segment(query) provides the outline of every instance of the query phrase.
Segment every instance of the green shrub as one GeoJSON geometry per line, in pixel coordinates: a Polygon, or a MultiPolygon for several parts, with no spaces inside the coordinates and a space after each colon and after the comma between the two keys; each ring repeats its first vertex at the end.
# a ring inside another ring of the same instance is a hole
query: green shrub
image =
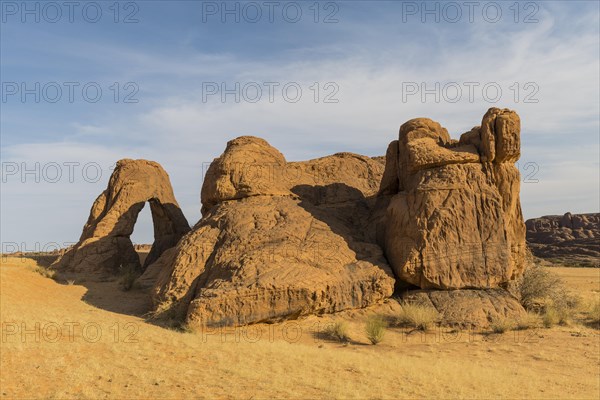
{"type": "Polygon", "coordinates": [[[429,330],[437,321],[439,317],[439,314],[437,310],[431,306],[420,304],[403,303],[401,306],[402,307],[400,312],[396,318],[396,324],[402,326],[406,326],[425,331],[429,330]]]}
{"type": "Polygon", "coordinates": [[[334,323],[328,324],[323,331],[323,333],[327,338],[341,342],[349,342],[349,337],[347,333],[347,325],[344,321],[339,321],[334,323]]]}
{"type": "Polygon", "coordinates": [[[365,329],[367,337],[371,343],[375,345],[379,343],[383,339],[387,325],[385,319],[381,316],[376,315],[368,318],[365,329]]]}

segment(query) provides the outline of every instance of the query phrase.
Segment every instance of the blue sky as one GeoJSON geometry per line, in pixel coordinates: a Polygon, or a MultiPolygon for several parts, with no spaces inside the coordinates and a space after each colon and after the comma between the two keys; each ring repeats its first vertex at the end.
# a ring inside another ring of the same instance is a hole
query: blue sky
{"type": "MultiPolygon", "coordinates": [[[[79,2],[71,22],[68,8],[59,0],[60,16],[44,2],[27,1],[28,15],[21,2],[1,2],[0,46],[2,93],[0,124],[2,145],[1,237],[2,243],[25,243],[25,249],[77,241],[94,198],[106,187],[112,164],[120,158],[144,158],[159,161],[170,174],[176,195],[191,225],[200,218],[200,191],[204,167],[222,152],[228,139],[247,134],[264,137],[290,160],[310,159],[345,150],[373,156],[383,154],[403,121],[424,115],[440,122],[456,137],[478,124],[489,106],[514,108],[522,118],[521,201],[525,218],[551,214],[599,211],[600,54],[598,1],[478,2],[471,11],[463,2],[346,1],[330,2],[274,2],[272,22],[266,2],[120,1],[117,16],[113,1],[79,2]],[[248,85],[250,91],[236,103],[234,95],[206,94],[211,82],[231,88],[248,85]],[[297,103],[286,100],[280,88],[289,84],[303,91],[297,103]],[[438,83],[439,100],[431,93],[422,98],[422,89],[434,89],[438,83]],[[277,82],[271,103],[265,82],[277,82]],[[41,96],[37,103],[33,92],[22,98],[22,84],[41,96]],[[254,84],[263,90],[260,100],[255,100],[254,84]],[[72,103],[68,98],[68,84],[74,88],[72,103]],[[240,12],[224,15],[225,7],[240,12]],[[103,93],[93,102],[97,86],[103,93]],[[82,87],[92,90],[85,99],[82,87]],[[62,176],[55,180],[58,164],[62,176]]],[[[152,228],[148,209],[143,210],[132,239],[136,242],[152,242],[152,228]]]]}

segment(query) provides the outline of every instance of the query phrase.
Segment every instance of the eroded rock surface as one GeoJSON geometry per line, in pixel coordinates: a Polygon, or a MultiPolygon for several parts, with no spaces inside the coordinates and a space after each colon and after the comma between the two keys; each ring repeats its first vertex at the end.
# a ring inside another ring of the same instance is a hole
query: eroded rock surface
{"type": "Polygon", "coordinates": [[[113,275],[119,273],[120,265],[132,265],[141,270],[139,258],[130,239],[138,214],[149,201],[154,225],[154,242],[143,266],[151,265],[166,249],[173,247],[190,228],[175,198],[168,175],[158,163],[152,161],[124,159],[119,161],[110,178],[107,189],[100,194],[93,204],[88,219],[78,243],[67,251],[64,255],[53,264],[54,268],[76,272],[88,272],[113,275]]]}
{"type": "Polygon", "coordinates": [[[518,321],[526,316],[526,312],[517,299],[504,289],[498,289],[460,290],[425,290],[409,291],[403,294],[403,300],[407,302],[425,305],[436,308],[440,315],[442,325],[469,328],[477,327],[482,328],[488,327],[492,322],[505,320],[518,321]]]}
{"type": "Polygon", "coordinates": [[[305,162],[286,162],[283,156],[265,141],[254,137],[240,137],[228,143],[225,153],[213,162],[208,171],[202,190],[203,218],[173,249],[167,251],[157,262],[150,266],[138,282],[149,283],[156,279],[153,291],[158,310],[186,316],[188,324],[206,326],[237,325],[293,318],[304,315],[334,312],[350,308],[365,307],[389,297],[393,293],[394,279],[380,247],[375,244],[375,225],[370,221],[384,167],[382,161],[348,153],[344,153],[305,162]]]}
{"type": "Polygon", "coordinates": [[[398,141],[394,141],[388,149],[386,167],[380,195],[392,195],[385,217],[385,231],[383,243],[388,261],[399,278],[423,289],[495,288],[520,275],[525,267],[525,230],[519,200],[519,173],[514,164],[520,153],[520,123],[518,115],[514,111],[492,108],[484,116],[481,125],[462,135],[460,140],[451,140],[446,129],[436,122],[426,118],[412,119],[401,126],[398,141]]]}

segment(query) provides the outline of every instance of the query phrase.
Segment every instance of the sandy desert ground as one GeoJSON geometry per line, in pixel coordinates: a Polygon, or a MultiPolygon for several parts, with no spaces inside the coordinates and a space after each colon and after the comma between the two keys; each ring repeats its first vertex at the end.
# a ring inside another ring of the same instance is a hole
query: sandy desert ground
{"type": "MultiPolygon", "coordinates": [[[[390,327],[380,345],[370,345],[364,333],[364,320],[374,313],[394,314],[395,300],[374,308],[270,325],[254,325],[247,328],[189,332],[168,329],[145,322],[146,296],[139,291],[121,292],[115,282],[90,283],[81,276],[70,282],[57,282],[34,271],[36,263],[28,258],[6,258],[1,263],[1,399],[62,398],[127,398],[131,399],[230,398],[546,398],[598,399],[600,391],[600,331],[580,321],[567,326],[506,332],[502,334],[436,329],[427,334],[390,327]],[[319,333],[328,322],[343,320],[348,322],[351,342],[343,344],[324,339],[319,333]]],[[[587,305],[600,297],[600,269],[554,268],[587,305]]]]}

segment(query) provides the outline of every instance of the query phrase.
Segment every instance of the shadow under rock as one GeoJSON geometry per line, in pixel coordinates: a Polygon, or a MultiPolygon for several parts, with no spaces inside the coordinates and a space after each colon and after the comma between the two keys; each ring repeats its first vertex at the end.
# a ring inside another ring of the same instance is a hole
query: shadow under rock
{"type": "MultiPolygon", "coordinates": [[[[359,261],[365,252],[365,245],[376,245],[381,249],[377,241],[377,234],[379,216],[377,212],[384,208],[385,203],[382,198],[374,196],[366,198],[360,190],[343,183],[335,183],[323,186],[298,185],[290,190],[301,198],[299,205],[317,219],[327,224],[333,232],[341,236],[356,254],[359,261]]],[[[378,264],[386,258],[378,260],[369,260],[378,264]]]]}
{"type": "MultiPolygon", "coordinates": [[[[152,308],[152,302],[148,289],[142,289],[134,287],[129,290],[123,290],[119,277],[112,277],[107,275],[101,276],[97,274],[93,274],[78,272],[67,272],[57,271],[55,279],[59,284],[69,285],[71,284],[84,286],[87,290],[81,300],[88,304],[97,308],[116,313],[141,317],[145,317],[152,308]]],[[[144,254],[139,257],[146,256],[144,254]]]]}

